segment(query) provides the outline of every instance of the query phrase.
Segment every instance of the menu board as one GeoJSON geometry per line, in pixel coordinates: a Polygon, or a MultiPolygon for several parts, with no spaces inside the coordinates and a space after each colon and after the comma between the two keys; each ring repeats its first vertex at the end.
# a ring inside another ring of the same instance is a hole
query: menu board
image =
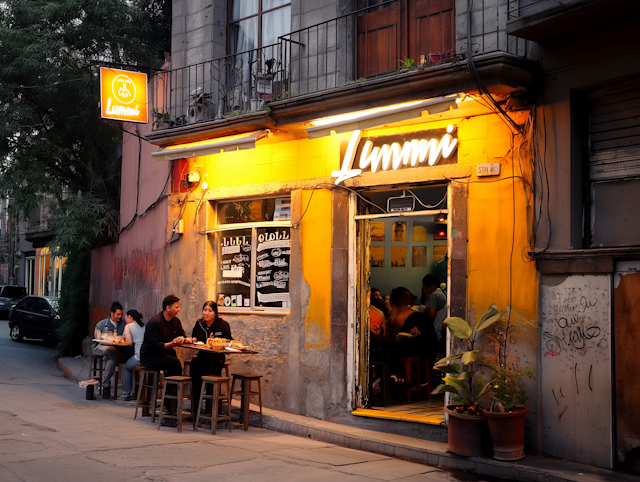
{"type": "Polygon", "coordinates": [[[291,249],[290,227],[269,227],[267,228],[257,228],[256,267],[256,292],[255,305],[262,307],[275,307],[290,308],[289,281],[289,268],[291,249]]]}
{"type": "Polygon", "coordinates": [[[251,250],[252,230],[248,228],[221,232],[218,239],[218,261],[219,265],[218,282],[218,305],[226,307],[250,307],[251,279],[251,250]]]}

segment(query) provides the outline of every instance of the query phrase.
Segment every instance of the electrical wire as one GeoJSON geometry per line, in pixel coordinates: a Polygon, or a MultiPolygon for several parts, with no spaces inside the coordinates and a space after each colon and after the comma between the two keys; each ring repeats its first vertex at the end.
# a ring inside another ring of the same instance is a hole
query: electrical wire
{"type": "Polygon", "coordinates": [[[444,197],[437,203],[434,205],[425,205],[411,190],[407,189],[405,191],[409,192],[415,198],[418,203],[426,209],[435,209],[446,201],[448,193],[445,193],[444,197]]]}

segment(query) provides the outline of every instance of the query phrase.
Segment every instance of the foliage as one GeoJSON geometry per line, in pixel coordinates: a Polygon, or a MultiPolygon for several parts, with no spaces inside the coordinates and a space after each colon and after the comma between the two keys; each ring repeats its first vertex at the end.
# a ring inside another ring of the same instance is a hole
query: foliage
{"type": "Polygon", "coordinates": [[[492,378],[490,384],[490,389],[494,398],[501,405],[493,407],[495,411],[501,411],[508,412],[513,411],[516,407],[525,405],[527,400],[525,388],[522,382],[525,376],[529,378],[534,378],[534,374],[530,367],[526,367],[524,370],[515,365],[509,367],[501,365],[492,372],[492,378]]]}
{"type": "Polygon", "coordinates": [[[68,256],[65,266],[61,292],[59,300],[59,311],[60,319],[56,331],[59,342],[57,347],[59,356],[80,354],[82,340],[87,334],[87,329],[89,292],[87,288],[90,281],[90,249],[75,251],[68,256]]]}
{"type": "Polygon", "coordinates": [[[61,302],[60,351],[67,352],[76,344],[78,335],[86,330],[89,277],[89,249],[118,235],[119,193],[123,124],[101,119],[97,106],[99,97],[98,66],[107,62],[129,65],[150,73],[164,61],[164,52],[169,50],[171,2],[166,0],[6,0],[0,4],[0,151],[0,197],[9,198],[11,215],[26,218],[39,207],[50,213],[46,223],[53,236],[50,246],[53,253],[68,257],[63,280],[61,302]]]}
{"type": "Polygon", "coordinates": [[[154,109],[152,113],[153,122],[153,126],[155,130],[163,128],[165,124],[170,122],[170,116],[169,112],[164,112],[166,111],[154,109]]]}
{"type": "Polygon", "coordinates": [[[417,68],[417,65],[415,59],[410,58],[406,58],[400,61],[400,70],[412,70],[417,68]]]}
{"type": "Polygon", "coordinates": [[[453,336],[461,340],[467,340],[467,350],[442,359],[435,364],[435,368],[448,375],[444,377],[445,383],[440,385],[433,390],[433,394],[449,392],[457,395],[451,400],[454,404],[466,407],[476,407],[478,399],[487,392],[490,382],[485,382],[478,377],[475,377],[477,370],[473,367],[478,358],[479,350],[474,349],[479,333],[497,322],[503,313],[490,306],[483,314],[473,328],[464,319],[457,317],[449,317],[443,322],[453,336]]]}

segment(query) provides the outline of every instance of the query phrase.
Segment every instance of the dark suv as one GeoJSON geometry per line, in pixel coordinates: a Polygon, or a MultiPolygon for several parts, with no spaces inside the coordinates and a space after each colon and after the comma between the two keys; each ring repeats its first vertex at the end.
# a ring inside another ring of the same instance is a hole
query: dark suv
{"type": "Polygon", "coordinates": [[[27,295],[27,291],[25,287],[17,286],[4,285],[0,287],[0,315],[4,320],[8,315],[9,311],[11,307],[15,305],[23,298],[27,295]]]}
{"type": "Polygon", "coordinates": [[[23,337],[36,338],[48,340],[57,340],[56,335],[56,330],[59,320],[57,299],[53,298],[36,296],[27,296],[17,303],[11,310],[9,316],[9,323],[10,335],[13,341],[22,341],[23,337]]]}

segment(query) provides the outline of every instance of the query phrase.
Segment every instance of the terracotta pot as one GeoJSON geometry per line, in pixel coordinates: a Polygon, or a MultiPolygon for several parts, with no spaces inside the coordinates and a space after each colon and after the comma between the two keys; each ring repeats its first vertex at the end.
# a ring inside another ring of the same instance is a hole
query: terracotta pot
{"type": "Polygon", "coordinates": [[[519,460],[525,457],[524,450],[525,422],[526,416],[529,412],[528,407],[518,407],[514,412],[496,412],[483,410],[488,422],[493,446],[494,458],[498,460],[507,461],[514,461],[519,460]]]}
{"type": "Polygon", "coordinates": [[[444,408],[449,417],[448,424],[448,437],[449,451],[455,454],[469,457],[482,455],[484,446],[488,437],[487,422],[485,416],[466,415],[455,412],[451,410],[456,405],[451,405],[444,408]]]}

